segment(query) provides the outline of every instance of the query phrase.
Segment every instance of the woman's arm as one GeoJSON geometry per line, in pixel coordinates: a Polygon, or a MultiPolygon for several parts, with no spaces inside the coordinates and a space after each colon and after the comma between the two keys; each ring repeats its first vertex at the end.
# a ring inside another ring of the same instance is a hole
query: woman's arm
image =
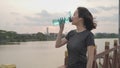
{"type": "Polygon", "coordinates": [[[58,48],[62,46],[67,43],[67,41],[64,37],[63,39],[62,36],[61,30],[58,34],[56,41],[55,47],[58,48]]]}
{"type": "Polygon", "coordinates": [[[64,28],[64,23],[62,24],[60,24],[60,28],[59,32],[57,36],[55,47],[58,48],[62,46],[67,43],[67,39],[63,38],[62,40],[62,35],[64,28]]]}
{"type": "Polygon", "coordinates": [[[95,46],[91,45],[92,46],[88,46],[87,49],[88,53],[88,57],[87,68],[92,68],[94,58],[94,54],[95,46]]]}

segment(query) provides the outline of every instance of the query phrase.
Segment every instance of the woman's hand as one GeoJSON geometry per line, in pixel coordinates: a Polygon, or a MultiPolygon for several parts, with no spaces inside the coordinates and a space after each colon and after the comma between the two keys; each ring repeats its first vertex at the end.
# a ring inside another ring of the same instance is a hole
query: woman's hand
{"type": "Polygon", "coordinates": [[[63,33],[64,27],[64,23],[63,23],[59,25],[60,29],[60,31],[62,31],[63,33]]]}
{"type": "Polygon", "coordinates": [[[60,30],[61,31],[63,32],[64,28],[65,19],[64,18],[60,18],[59,20],[59,24],[60,30]]]}
{"type": "Polygon", "coordinates": [[[58,48],[62,46],[67,43],[67,41],[64,37],[62,40],[62,35],[64,28],[65,19],[64,18],[60,18],[59,21],[59,25],[60,29],[58,34],[57,37],[55,47],[58,48]]]}

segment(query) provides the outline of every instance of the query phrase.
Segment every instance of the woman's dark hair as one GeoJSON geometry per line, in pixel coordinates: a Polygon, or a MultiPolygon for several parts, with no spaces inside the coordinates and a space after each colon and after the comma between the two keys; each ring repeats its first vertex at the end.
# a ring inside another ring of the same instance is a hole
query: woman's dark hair
{"type": "Polygon", "coordinates": [[[91,31],[91,30],[96,28],[96,23],[94,23],[93,19],[94,19],[92,15],[87,8],[83,7],[79,7],[77,8],[79,17],[83,18],[84,20],[84,24],[87,30],[91,31]]]}

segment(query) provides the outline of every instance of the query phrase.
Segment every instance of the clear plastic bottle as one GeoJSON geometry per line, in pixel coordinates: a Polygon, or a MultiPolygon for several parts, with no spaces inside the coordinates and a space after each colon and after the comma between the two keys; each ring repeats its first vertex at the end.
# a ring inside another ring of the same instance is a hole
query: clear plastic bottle
{"type": "Polygon", "coordinates": [[[61,17],[58,19],[53,19],[52,21],[53,25],[58,25],[62,23],[67,23],[72,22],[71,17],[71,12],[69,12],[69,17],[61,17]]]}

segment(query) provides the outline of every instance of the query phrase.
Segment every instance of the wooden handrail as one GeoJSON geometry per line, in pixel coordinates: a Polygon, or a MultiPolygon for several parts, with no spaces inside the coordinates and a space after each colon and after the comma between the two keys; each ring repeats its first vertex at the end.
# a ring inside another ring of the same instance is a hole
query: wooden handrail
{"type": "Polygon", "coordinates": [[[120,49],[120,45],[116,47],[115,47],[103,52],[96,55],[94,60],[99,59],[97,58],[101,58],[105,55],[117,49],[120,49]]]}
{"type": "MultiPolygon", "coordinates": [[[[117,40],[114,40],[114,47],[110,49],[109,48],[109,42],[105,42],[105,51],[101,53],[95,55],[95,56],[93,64],[95,64],[96,59],[99,59],[97,58],[102,59],[103,59],[103,63],[99,62],[99,63],[102,67],[103,68],[120,68],[120,45],[117,44],[117,40]],[[114,52],[113,53],[112,57],[110,56],[109,55],[110,52],[114,52]]],[[[97,65],[93,65],[93,68],[97,68],[98,65],[96,64],[97,65]]],[[[96,51],[96,50],[95,49],[95,51],[96,51]]]]}

